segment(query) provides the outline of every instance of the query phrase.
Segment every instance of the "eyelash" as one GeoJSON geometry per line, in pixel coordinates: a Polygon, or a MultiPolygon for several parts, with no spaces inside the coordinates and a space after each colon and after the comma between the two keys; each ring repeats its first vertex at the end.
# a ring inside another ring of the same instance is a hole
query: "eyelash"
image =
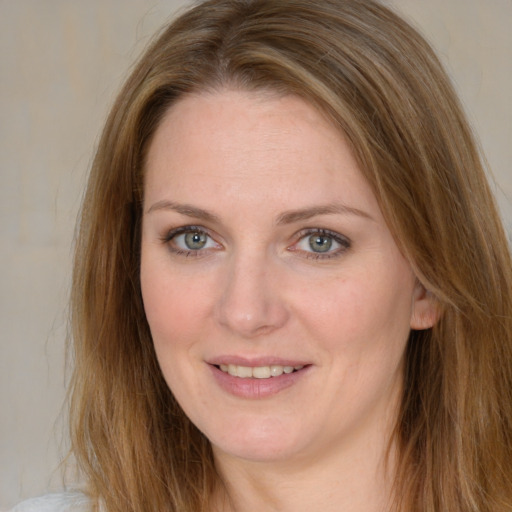
{"type": "MultiPolygon", "coordinates": [[[[351,241],[346,237],[336,232],[322,228],[310,228],[299,231],[296,235],[297,241],[294,243],[292,247],[296,246],[304,240],[315,235],[322,237],[330,238],[340,246],[340,247],[332,251],[323,253],[317,252],[302,251],[305,258],[317,260],[321,259],[323,260],[335,258],[342,256],[345,252],[351,248],[351,241]]],[[[296,251],[297,249],[290,248],[289,250],[296,251]]]]}
{"type": "Polygon", "coordinates": [[[188,249],[190,250],[178,248],[172,245],[173,240],[179,236],[194,233],[207,236],[210,240],[214,240],[213,238],[205,228],[198,226],[190,225],[177,228],[170,231],[162,238],[162,242],[168,245],[171,252],[179,256],[192,257],[198,257],[205,256],[205,250],[197,249],[198,250],[188,249]]]}
{"type": "MultiPolygon", "coordinates": [[[[305,258],[317,260],[322,259],[330,259],[339,257],[347,251],[351,246],[351,241],[346,237],[330,230],[319,228],[310,228],[299,231],[294,237],[297,241],[288,248],[289,251],[296,252],[302,252],[305,258]],[[306,239],[315,235],[331,239],[341,247],[334,250],[323,253],[319,252],[300,250],[295,247],[306,239]]],[[[205,235],[211,241],[219,245],[209,233],[206,229],[200,226],[189,225],[177,228],[170,231],[162,238],[162,242],[168,245],[171,252],[179,256],[190,257],[202,257],[209,254],[211,248],[201,249],[183,249],[173,246],[173,242],[179,235],[194,234],[205,235]]]]}

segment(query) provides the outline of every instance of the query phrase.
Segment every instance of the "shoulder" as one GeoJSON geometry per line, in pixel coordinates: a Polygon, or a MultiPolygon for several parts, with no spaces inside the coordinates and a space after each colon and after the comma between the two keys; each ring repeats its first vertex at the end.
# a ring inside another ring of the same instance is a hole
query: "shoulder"
{"type": "Polygon", "coordinates": [[[83,493],[77,492],[65,492],[61,493],[48,494],[40,497],[30,499],[22,502],[15,506],[10,512],[91,512],[91,503],[87,497],[83,493]]]}

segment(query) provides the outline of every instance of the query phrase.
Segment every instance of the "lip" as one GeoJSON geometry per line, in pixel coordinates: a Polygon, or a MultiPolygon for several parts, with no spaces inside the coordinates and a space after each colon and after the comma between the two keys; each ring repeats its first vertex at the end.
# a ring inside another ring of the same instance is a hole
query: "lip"
{"type": "Polygon", "coordinates": [[[240,398],[257,400],[271,397],[297,384],[307,376],[311,367],[311,364],[281,359],[270,358],[261,358],[248,360],[244,358],[235,357],[220,358],[218,363],[210,362],[208,364],[214,379],[221,389],[229,394],[240,398]],[[252,366],[250,367],[275,365],[284,366],[305,366],[301,369],[291,373],[265,379],[235,377],[229,374],[224,372],[218,367],[221,364],[232,364],[242,366],[252,366]]]}
{"type": "Polygon", "coordinates": [[[256,367],[277,365],[278,366],[290,366],[294,367],[299,366],[307,366],[312,365],[310,361],[297,360],[278,358],[271,356],[247,357],[231,355],[224,356],[221,356],[207,360],[206,362],[211,365],[218,366],[222,364],[228,365],[230,364],[239,366],[256,367]]]}

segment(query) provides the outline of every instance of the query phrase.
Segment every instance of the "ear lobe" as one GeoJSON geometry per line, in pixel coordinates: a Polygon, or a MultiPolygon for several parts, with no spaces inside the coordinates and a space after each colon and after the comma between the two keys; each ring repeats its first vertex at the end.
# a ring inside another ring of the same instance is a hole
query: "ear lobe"
{"type": "Polygon", "coordinates": [[[428,329],[434,326],[440,318],[441,312],[440,305],[432,293],[426,290],[422,284],[418,281],[415,288],[413,296],[413,302],[411,312],[410,328],[414,330],[423,330],[428,329]]]}

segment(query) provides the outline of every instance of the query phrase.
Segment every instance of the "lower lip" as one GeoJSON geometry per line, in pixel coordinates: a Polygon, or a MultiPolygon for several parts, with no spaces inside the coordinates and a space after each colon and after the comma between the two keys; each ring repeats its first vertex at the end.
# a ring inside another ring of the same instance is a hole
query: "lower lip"
{"type": "Polygon", "coordinates": [[[221,370],[215,366],[210,365],[214,377],[216,381],[222,389],[232,395],[247,399],[260,399],[272,396],[292,386],[302,379],[308,373],[309,365],[300,370],[287,374],[284,373],[280,376],[263,379],[235,377],[221,370]]]}

